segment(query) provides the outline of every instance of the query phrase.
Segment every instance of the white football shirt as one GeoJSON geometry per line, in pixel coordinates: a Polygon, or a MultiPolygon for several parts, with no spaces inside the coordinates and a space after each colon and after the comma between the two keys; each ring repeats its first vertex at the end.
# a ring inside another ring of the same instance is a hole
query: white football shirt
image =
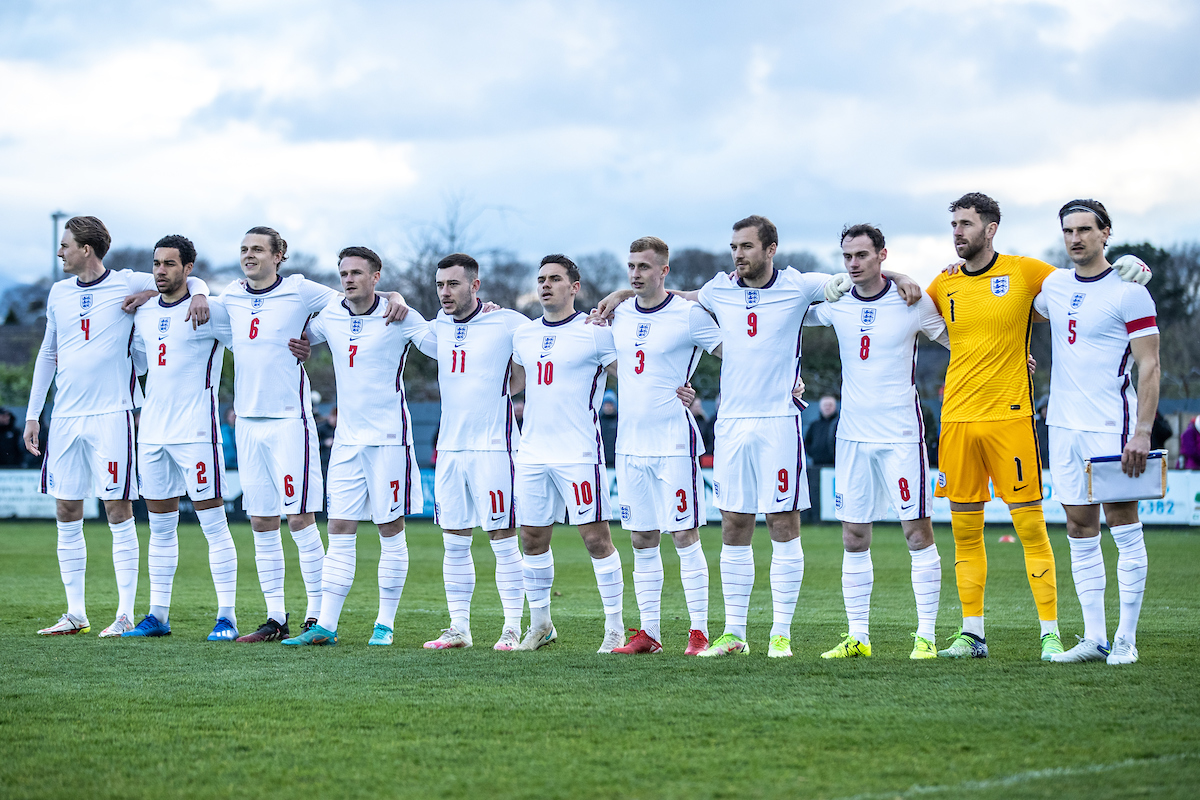
{"type": "Polygon", "coordinates": [[[685,384],[695,370],[703,350],[712,351],[721,344],[721,331],[708,313],[696,303],[668,294],[667,299],[655,308],[642,309],[634,299],[618,305],[612,323],[612,334],[618,356],[619,407],[616,452],[620,454],[654,457],[699,455],[692,450],[700,438],[698,425],[676,395],[676,388],[685,384]]]}
{"type": "Polygon", "coordinates": [[[134,347],[139,364],[145,358],[146,378],[146,394],[138,430],[138,441],[149,444],[206,443],[220,442],[218,411],[218,394],[226,342],[218,341],[215,322],[211,319],[194,330],[190,322],[185,320],[191,295],[186,295],[179,302],[167,305],[160,296],[141,306],[134,314],[134,347]]]}
{"type": "Polygon", "coordinates": [[[328,342],[333,358],[337,388],[338,423],[335,432],[335,444],[366,446],[413,444],[412,427],[402,376],[405,363],[413,342],[428,335],[428,321],[411,308],[403,321],[387,325],[384,318],[389,301],[377,295],[371,309],[362,315],[353,314],[342,296],[335,296],[307,328],[311,343],[328,342]]]}
{"type": "Polygon", "coordinates": [[[235,360],[235,411],[241,417],[295,418],[312,416],[309,379],[303,367],[288,349],[288,339],[300,337],[311,315],[323,309],[338,293],[334,290],[309,280],[298,274],[280,276],[270,287],[260,290],[251,289],[243,280],[233,281],[214,304],[222,306],[227,315],[219,320],[230,327],[225,340],[231,342],[235,360]]]}
{"type": "Polygon", "coordinates": [[[604,368],[617,359],[611,328],[585,324],[586,315],[576,312],[569,318],[554,324],[541,318],[523,324],[513,333],[513,360],[526,370],[526,401],[521,444],[515,458],[516,462],[532,464],[604,463],[598,413],[607,382],[604,368]]]}
{"type": "MultiPolygon", "coordinates": [[[[96,280],[84,284],[75,276],[56,282],[51,288],[47,301],[47,324],[36,367],[27,414],[29,419],[37,419],[43,409],[52,374],[56,389],[53,417],[58,418],[89,416],[136,408],[142,404],[143,396],[137,381],[132,359],[133,315],[122,311],[123,300],[130,294],[157,290],[152,273],[129,270],[107,270],[96,280]]],[[[187,278],[191,294],[208,294],[207,285],[197,278],[187,278]]]]}
{"type": "Polygon", "coordinates": [[[915,383],[918,332],[948,348],[949,342],[944,321],[930,298],[925,293],[915,305],[909,307],[900,296],[891,280],[878,295],[863,298],[854,288],[835,303],[823,302],[812,308],[804,325],[833,326],[837,336],[842,367],[841,411],[836,438],[851,441],[881,443],[922,442],[924,431],[919,398],[915,383]]]}
{"type": "Polygon", "coordinates": [[[441,400],[441,418],[437,445],[438,451],[515,451],[519,448],[521,432],[516,423],[509,391],[514,331],[531,320],[518,312],[506,309],[482,314],[482,303],[478,301],[475,310],[462,320],[457,320],[441,310],[430,324],[434,334],[431,348],[418,344],[426,354],[438,359],[438,378],[441,400]]]}
{"type": "Polygon", "coordinates": [[[1093,278],[1080,278],[1072,268],[1051,273],[1042,284],[1041,293],[1034,299],[1034,309],[1050,321],[1052,344],[1051,386],[1047,425],[1082,431],[1117,433],[1127,437],[1132,432],[1137,416],[1137,400],[1130,373],[1132,362],[1131,339],[1160,333],[1156,324],[1156,306],[1149,292],[1142,285],[1122,281],[1112,268],[1093,278]]]}
{"type": "Polygon", "coordinates": [[[796,416],[801,411],[791,394],[800,375],[800,327],[811,303],[824,299],[828,274],[803,272],[787,267],[775,271],[767,285],[757,289],[742,284],[737,272],[719,273],[700,288],[699,303],[713,313],[721,327],[721,416],[727,419],[796,416]]]}

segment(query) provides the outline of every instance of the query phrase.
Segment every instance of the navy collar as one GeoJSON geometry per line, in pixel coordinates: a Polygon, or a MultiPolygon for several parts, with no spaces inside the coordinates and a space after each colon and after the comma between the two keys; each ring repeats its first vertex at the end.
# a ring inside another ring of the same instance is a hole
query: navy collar
{"type": "Polygon", "coordinates": [[[779,275],[780,271],[776,268],[772,267],[772,275],[769,281],[763,287],[747,287],[740,274],[737,279],[737,284],[742,287],[747,288],[753,288],[766,289],[772,287],[779,275]]]}
{"type": "Polygon", "coordinates": [[[180,299],[172,303],[165,303],[160,293],[158,301],[161,308],[171,308],[176,307],[191,297],[190,292],[186,292],[180,299]]]}
{"type": "Polygon", "coordinates": [[[463,324],[468,322],[480,314],[482,310],[483,302],[476,297],[476,305],[473,311],[472,311],[465,317],[461,319],[455,318],[451,318],[455,324],[463,324]]]}
{"type": "Polygon", "coordinates": [[[556,322],[548,322],[543,315],[542,322],[545,327],[558,327],[567,324],[576,318],[581,312],[575,311],[571,316],[563,320],[556,322]]]}
{"type": "Polygon", "coordinates": [[[358,316],[369,316],[373,314],[379,306],[380,300],[379,295],[376,293],[373,303],[367,311],[361,314],[357,314],[350,308],[346,299],[345,298],[341,301],[341,305],[348,311],[351,317],[358,316]]]}
{"type": "Polygon", "coordinates": [[[262,295],[267,293],[278,287],[281,283],[283,279],[283,275],[277,275],[276,280],[269,286],[260,290],[252,289],[247,281],[246,288],[247,292],[252,295],[262,295]]]}
{"type": "Polygon", "coordinates": [[[77,278],[77,286],[81,288],[89,288],[95,286],[107,278],[111,272],[107,267],[99,277],[92,281],[88,282],[84,282],[77,278]]]}
{"type": "Polygon", "coordinates": [[[1090,277],[1083,277],[1075,273],[1075,279],[1079,282],[1087,283],[1099,281],[1112,272],[1113,268],[1111,266],[1098,275],[1090,277]]]}
{"type": "Polygon", "coordinates": [[[889,291],[892,285],[892,280],[885,278],[885,286],[880,292],[870,297],[863,297],[857,292],[857,285],[851,289],[851,294],[857,299],[864,302],[872,302],[880,299],[889,291]]]}
{"type": "Polygon", "coordinates": [[[665,300],[653,307],[649,308],[643,308],[638,305],[635,297],[634,306],[637,311],[647,314],[653,313],[663,309],[669,304],[674,296],[668,292],[665,300]]]}

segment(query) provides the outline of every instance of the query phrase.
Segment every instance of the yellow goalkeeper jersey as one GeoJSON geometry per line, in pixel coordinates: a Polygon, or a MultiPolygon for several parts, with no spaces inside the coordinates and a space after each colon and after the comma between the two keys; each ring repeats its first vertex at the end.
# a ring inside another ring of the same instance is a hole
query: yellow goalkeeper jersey
{"type": "Polygon", "coordinates": [[[1033,312],[1032,303],[1044,280],[1056,268],[1033,258],[997,254],[987,267],[973,274],[961,268],[954,276],[939,272],[927,290],[947,325],[951,348],[942,409],[942,422],[997,421],[1031,416],[1033,412],[1033,386],[1027,365],[1033,312]]]}

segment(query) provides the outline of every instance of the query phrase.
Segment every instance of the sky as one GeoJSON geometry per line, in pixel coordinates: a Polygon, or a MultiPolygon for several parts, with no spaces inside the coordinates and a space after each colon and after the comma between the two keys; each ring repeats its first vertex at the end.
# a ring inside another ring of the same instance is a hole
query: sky
{"type": "Polygon", "coordinates": [[[409,2],[30,2],[7,0],[0,8],[0,276],[25,282],[49,274],[53,259],[51,213],[93,214],[106,221],[117,247],[150,247],[162,234],[183,233],[214,264],[232,263],[245,229],[266,224],[331,269],[340,247],[362,243],[395,260],[457,207],[473,247],[506,248],[531,261],[548,252],[623,254],[634,237],[657,234],[673,246],[725,251],[733,221],[757,212],[778,224],[782,251],[809,250],[832,268],[838,264],[841,226],[866,220],[888,235],[889,266],[925,281],[953,259],[947,205],[966,191],[983,191],[998,199],[1004,216],[996,241],[999,251],[1041,256],[1061,241],[1055,212],[1075,196],[1100,198],[1112,213],[1115,241],[1149,240],[1161,245],[1200,239],[1200,73],[1194,53],[1200,34],[1200,4],[1187,0],[1040,0],[844,2],[409,2]]]}

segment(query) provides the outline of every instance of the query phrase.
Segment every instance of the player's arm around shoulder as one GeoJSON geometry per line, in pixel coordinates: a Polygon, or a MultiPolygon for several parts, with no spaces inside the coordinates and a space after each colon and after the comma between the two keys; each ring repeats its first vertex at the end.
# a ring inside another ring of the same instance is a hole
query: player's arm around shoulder
{"type": "Polygon", "coordinates": [[[617,359],[617,353],[611,327],[587,326],[592,332],[597,361],[603,367],[607,368],[611,367],[615,368],[615,363],[617,359]]]}
{"type": "Polygon", "coordinates": [[[915,306],[919,319],[920,330],[930,341],[934,341],[948,349],[950,345],[947,326],[944,319],[939,312],[930,294],[924,294],[915,306]]]}

